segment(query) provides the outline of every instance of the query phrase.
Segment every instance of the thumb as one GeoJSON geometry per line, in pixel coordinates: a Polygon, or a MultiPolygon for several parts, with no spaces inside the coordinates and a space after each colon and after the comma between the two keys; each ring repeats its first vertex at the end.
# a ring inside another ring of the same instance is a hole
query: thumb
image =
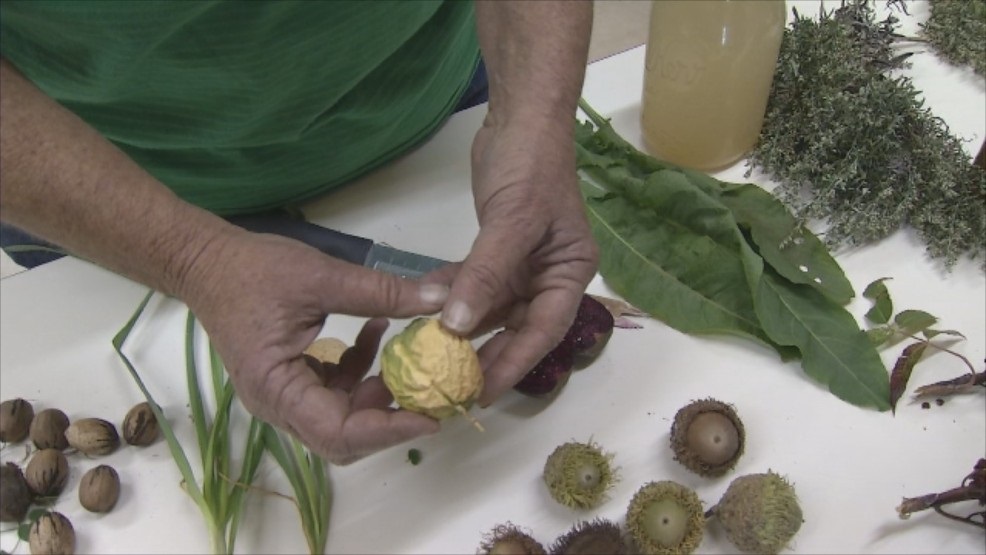
{"type": "Polygon", "coordinates": [[[481,231],[470,252],[453,281],[441,315],[441,322],[449,329],[462,335],[470,334],[494,307],[498,299],[503,297],[510,286],[510,282],[526,259],[528,252],[517,247],[516,230],[498,229],[500,230],[481,231]]]}
{"type": "Polygon", "coordinates": [[[383,316],[398,318],[434,313],[441,309],[449,293],[449,289],[446,285],[438,283],[424,283],[341,261],[334,261],[339,267],[327,273],[322,286],[322,298],[323,308],[326,312],[368,317],[383,316]]]}

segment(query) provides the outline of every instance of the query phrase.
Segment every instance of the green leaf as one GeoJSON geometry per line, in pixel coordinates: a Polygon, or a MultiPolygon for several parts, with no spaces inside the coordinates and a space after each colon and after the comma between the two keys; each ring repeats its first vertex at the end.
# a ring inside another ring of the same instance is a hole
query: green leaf
{"type": "Polygon", "coordinates": [[[665,198],[660,205],[650,209],[637,207],[618,195],[587,200],[587,207],[594,235],[600,247],[600,273],[617,293],[631,304],[684,333],[705,334],[722,333],[739,335],[770,344],[757,319],[736,240],[728,245],[701,231],[701,227],[717,227],[715,221],[731,217],[725,208],[703,204],[697,192],[684,190],[672,191],[664,189],[665,198]]]}
{"type": "Polygon", "coordinates": [[[757,312],[765,330],[774,341],[782,345],[796,346],[802,354],[802,366],[806,373],[820,383],[826,385],[833,394],[854,405],[885,410],[889,409],[889,379],[881,358],[866,334],[859,329],[853,316],[841,306],[807,286],[788,282],[769,269],[765,269],[757,291],[757,312]]]}
{"type": "Polygon", "coordinates": [[[898,326],[900,334],[911,335],[922,331],[937,323],[938,318],[926,312],[918,310],[903,310],[894,317],[894,322],[898,326]]]}
{"type": "Polygon", "coordinates": [[[881,327],[870,329],[865,332],[874,347],[877,347],[884,344],[894,336],[895,330],[894,326],[881,326],[881,327]]]}
{"type": "Polygon", "coordinates": [[[721,183],[722,191],[720,197],[721,202],[731,210],[738,224],[750,230],[750,235],[760,255],[772,268],[789,281],[811,286],[840,305],[846,305],[855,294],[852,286],[839,265],[832,257],[823,242],[807,229],[799,225],[793,215],[776,197],[754,184],[737,184],[721,183]]]}
{"type": "Polygon", "coordinates": [[[19,539],[23,541],[28,542],[29,541],[30,531],[33,521],[24,523],[18,525],[17,530],[17,534],[19,539]]]}
{"type": "Polygon", "coordinates": [[[958,337],[963,339],[967,339],[962,333],[956,330],[937,330],[929,328],[922,331],[923,335],[928,339],[931,339],[939,335],[946,335],[958,337]]]}
{"type": "Polygon", "coordinates": [[[884,324],[888,323],[893,313],[893,304],[888,290],[884,282],[889,278],[882,278],[872,282],[864,289],[863,296],[874,301],[874,303],[870,310],[865,314],[865,318],[869,321],[878,324],[884,324]]]}

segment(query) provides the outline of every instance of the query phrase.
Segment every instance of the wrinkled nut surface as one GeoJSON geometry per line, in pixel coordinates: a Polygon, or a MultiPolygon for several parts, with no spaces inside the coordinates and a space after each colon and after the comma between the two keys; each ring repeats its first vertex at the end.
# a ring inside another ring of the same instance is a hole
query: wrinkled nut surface
{"type": "Polygon", "coordinates": [[[315,340],[309,347],[305,349],[304,353],[313,357],[324,363],[338,364],[343,354],[348,347],[345,342],[340,339],[332,337],[323,337],[315,340]]]}
{"type": "Polygon", "coordinates": [[[411,322],[404,331],[390,339],[384,347],[381,357],[381,377],[400,407],[408,410],[421,413],[437,419],[444,419],[464,411],[478,396],[483,386],[483,375],[476,352],[468,340],[457,336],[442,327],[436,318],[418,318],[411,322]]]}
{"type": "Polygon", "coordinates": [[[79,487],[79,500],[83,507],[92,512],[102,513],[110,511],[115,505],[119,497],[120,489],[119,475],[115,469],[108,465],[99,465],[86,472],[81,479],[79,487]]]}
{"type": "Polygon", "coordinates": [[[38,449],[53,449],[64,450],[69,446],[65,433],[70,424],[69,418],[63,411],[53,408],[41,410],[35,417],[31,424],[30,433],[31,440],[38,449]]]}
{"type": "Polygon", "coordinates": [[[69,519],[59,512],[45,512],[30,526],[29,537],[29,544],[30,552],[34,555],[72,555],[75,550],[75,534],[74,529],[69,519]]]}
{"type": "Polygon", "coordinates": [[[142,402],[131,408],[126,415],[122,426],[124,439],[128,444],[136,446],[147,446],[153,443],[157,438],[159,434],[159,425],[150,404],[146,402],[142,402]]]}
{"type": "Polygon", "coordinates": [[[8,442],[15,443],[24,440],[28,435],[30,426],[35,414],[31,403],[21,398],[6,400],[0,403],[0,442],[8,442]]]}
{"type": "Polygon", "coordinates": [[[95,418],[85,418],[73,422],[66,430],[65,435],[70,446],[88,455],[107,455],[116,450],[120,443],[119,435],[114,425],[106,420],[95,418]]]}
{"type": "Polygon", "coordinates": [[[69,474],[69,468],[67,458],[60,450],[48,448],[37,451],[32,457],[25,470],[24,475],[27,484],[32,493],[39,497],[50,497],[59,495],[63,490],[67,482],[69,474]]]}

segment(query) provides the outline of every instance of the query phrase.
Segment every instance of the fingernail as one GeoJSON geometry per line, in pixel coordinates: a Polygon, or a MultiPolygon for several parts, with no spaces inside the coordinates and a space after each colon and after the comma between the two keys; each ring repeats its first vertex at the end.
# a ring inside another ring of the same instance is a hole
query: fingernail
{"type": "Polygon", "coordinates": [[[449,289],[447,286],[440,284],[422,284],[419,289],[419,296],[422,301],[428,304],[443,304],[449,293],[449,289]]]}
{"type": "Polygon", "coordinates": [[[469,307],[462,301],[455,301],[442,313],[442,323],[450,329],[460,332],[469,332],[472,318],[472,313],[469,307]]]}

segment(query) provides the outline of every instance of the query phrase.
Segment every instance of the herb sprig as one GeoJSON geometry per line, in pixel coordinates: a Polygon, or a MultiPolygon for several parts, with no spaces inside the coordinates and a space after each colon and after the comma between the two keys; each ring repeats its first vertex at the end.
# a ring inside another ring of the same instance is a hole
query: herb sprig
{"type": "Polygon", "coordinates": [[[785,31],[762,133],[750,160],[751,169],[758,168],[779,184],[775,194],[804,222],[819,220],[827,222],[826,241],[832,246],[865,244],[882,239],[904,226],[914,227],[925,243],[928,254],[951,268],[961,257],[982,258],[986,249],[986,172],[972,165],[961,140],[952,135],[944,122],[925,107],[919,92],[907,77],[894,72],[904,67],[909,53],[900,53],[895,47],[903,37],[895,32],[898,20],[892,15],[878,22],[868,1],[854,0],[831,12],[821,11],[816,20],[798,15],[785,31]]]}

